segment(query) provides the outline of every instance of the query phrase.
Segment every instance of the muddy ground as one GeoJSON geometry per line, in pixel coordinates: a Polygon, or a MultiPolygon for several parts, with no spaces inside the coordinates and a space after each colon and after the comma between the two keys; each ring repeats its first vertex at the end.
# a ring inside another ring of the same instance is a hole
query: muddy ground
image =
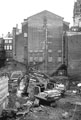
{"type": "MultiPolygon", "coordinates": [[[[59,99],[61,100],[56,101],[56,105],[53,107],[50,106],[46,104],[47,105],[42,105],[42,104],[39,106],[28,106],[28,104],[24,106],[22,105],[25,104],[26,104],[28,100],[33,102],[34,101],[27,98],[29,97],[24,97],[18,98],[16,95],[16,88],[13,88],[11,93],[9,95],[9,99],[8,97],[9,102],[7,108],[7,109],[11,110],[9,109],[15,109],[18,111],[16,112],[17,115],[14,117],[9,117],[5,118],[4,116],[3,120],[81,120],[81,96],[79,95],[74,94],[70,92],[67,92],[64,97],[64,98],[59,99]],[[18,114],[17,113],[18,113],[20,112],[20,114],[18,114]],[[76,104],[78,103],[79,105],[76,104]]],[[[0,120],[2,120],[1,118],[0,120]]]]}
{"type": "MultiPolygon", "coordinates": [[[[8,108],[11,108],[18,109],[18,112],[22,113],[26,113],[24,114],[19,114],[15,119],[14,117],[13,120],[80,120],[81,120],[81,105],[76,105],[78,104],[76,103],[81,104],[81,99],[80,95],[73,94],[71,93],[70,95],[68,91],[67,93],[64,97],[64,98],[59,99],[61,100],[56,101],[56,105],[53,107],[50,106],[46,104],[42,105],[42,104],[39,106],[33,106],[33,104],[30,108],[28,105],[25,105],[23,108],[23,104],[26,104],[28,100],[31,100],[27,98],[29,97],[24,97],[18,98],[15,93],[16,90],[13,90],[11,94],[10,92],[9,101],[8,108]]],[[[7,118],[10,120],[12,120],[13,119],[12,118],[7,118]]]]}

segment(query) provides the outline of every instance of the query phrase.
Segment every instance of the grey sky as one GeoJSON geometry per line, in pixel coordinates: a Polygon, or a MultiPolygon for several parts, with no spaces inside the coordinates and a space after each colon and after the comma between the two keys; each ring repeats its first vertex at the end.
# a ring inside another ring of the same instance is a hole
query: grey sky
{"type": "Polygon", "coordinates": [[[64,17],[64,20],[71,23],[70,25],[72,25],[72,20],[73,22],[72,16],[73,18],[73,12],[74,0],[0,0],[0,6],[1,4],[0,9],[0,37],[2,34],[6,35],[8,31],[9,32],[10,31],[11,32],[13,27],[17,25],[15,24],[19,24],[19,28],[20,27],[22,22],[24,21],[22,20],[32,15],[42,11],[45,10],[47,10],[56,14],[60,16],[64,17]]]}

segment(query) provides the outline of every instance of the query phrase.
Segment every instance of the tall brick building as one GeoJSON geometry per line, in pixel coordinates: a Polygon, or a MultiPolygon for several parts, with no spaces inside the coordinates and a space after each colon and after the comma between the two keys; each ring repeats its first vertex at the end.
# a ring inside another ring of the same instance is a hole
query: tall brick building
{"type": "Polygon", "coordinates": [[[8,60],[12,60],[13,56],[13,51],[12,53],[13,49],[13,45],[12,47],[13,43],[13,38],[11,37],[5,37],[3,38],[4,42],[4,49],[6,53],[6,57],[8,60]]]}
{"type": "Polygon", "coordinates": [[[41,64],[37,67],[41,70],[48,73],[54,71],[58,65],[62,63],[63,50],[62,43],[63,31],[65,31],[69,30],[69,23],[68,23],[64,21],[63,22],[63,18],[55,14],[45,10],[26,19],[24,21],[22,24],[22,32],[18,35],[16,35],[16,29],[13,30],[13,55],[14,59],[15,59],[20,62],[26,62],[36,64],[36,63],[41,64]]]}
{"type": "Polygon", "coordinates": [[[68,57],[68,72],[70,76],[73,76],[74,80],[80,80],[81,78],[81,32],[67,32],[68,46],[68,55],[67,53],[68,57]]]}
{"type": "Polygon", "coordinates": [[[0,39],[0,68],[5,64],[6,56],[6,54],[4,48],[4,40],[2,36],[0,39]]]}
{"type": "Polygon", "coordinates": [[[73,20],[74,26],[78,26],[81,27],[81,0],[77,0],[74,4],[73,16],[73,20]]]}

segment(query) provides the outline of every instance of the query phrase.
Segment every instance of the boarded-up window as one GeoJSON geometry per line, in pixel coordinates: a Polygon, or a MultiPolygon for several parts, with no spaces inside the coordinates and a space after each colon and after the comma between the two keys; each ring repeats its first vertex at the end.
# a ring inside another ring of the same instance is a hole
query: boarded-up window
{"type": "Polygon", "coordinates": [[[34,52],[32,51],[34,50],[29,50],[30,53],[34,52]]]}
{"type": "Polygon", "coordinates": [[[50,49],[47,51],[51,53],[53,51],[50,49]]]}
{"type": "Polygon", "coordinates": [[[31,63],[33,61],[33,57],[30,57],[29,60],[31,63]]]}
{"type": "Polygon", "coordinates": [[[38,61],[38,57],[34,57],[34,60],[37,61],[38,61]]]}
{"type": "Polygon", "coordinates": [[[52,62],[52,57],[48,57],[48,62],[52,62]]]}
{"type": "Polygon", "coordinates": [[[62,62],[62,58],[60,57],[58,57],[58,62],[62,62]]]}
{"type": "Polygon", "coordinates": [[[39,57],[39,61],[42,62],[43,61],[43,57],[39,57]]]}
{"type": "Polygon", "coordinates": [[[61,53],[63,51],[59,50],[58,49],[58,53],[61,53]]]}
{"type": "Polygon", "coordinates": [[[39,50],[39,52],[43,52],[43,50],[39,50]]]}
{"type": "Polygon", "coordinates": [[[34,52],[38,52],[38,50],[34,50],[34,52]]]}

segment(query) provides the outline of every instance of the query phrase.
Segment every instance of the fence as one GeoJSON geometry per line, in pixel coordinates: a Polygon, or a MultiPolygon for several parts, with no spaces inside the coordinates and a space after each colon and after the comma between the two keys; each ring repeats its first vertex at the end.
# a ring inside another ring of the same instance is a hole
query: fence
{"type": "Polygon", "coordinates": [[[3,108],[4,109],[5,109],[8,103],[8,97],[7,99],[8,93],[8,81],[9,79],[7,75],[1,74],[0,77],[0,115],[3,108]]]}

